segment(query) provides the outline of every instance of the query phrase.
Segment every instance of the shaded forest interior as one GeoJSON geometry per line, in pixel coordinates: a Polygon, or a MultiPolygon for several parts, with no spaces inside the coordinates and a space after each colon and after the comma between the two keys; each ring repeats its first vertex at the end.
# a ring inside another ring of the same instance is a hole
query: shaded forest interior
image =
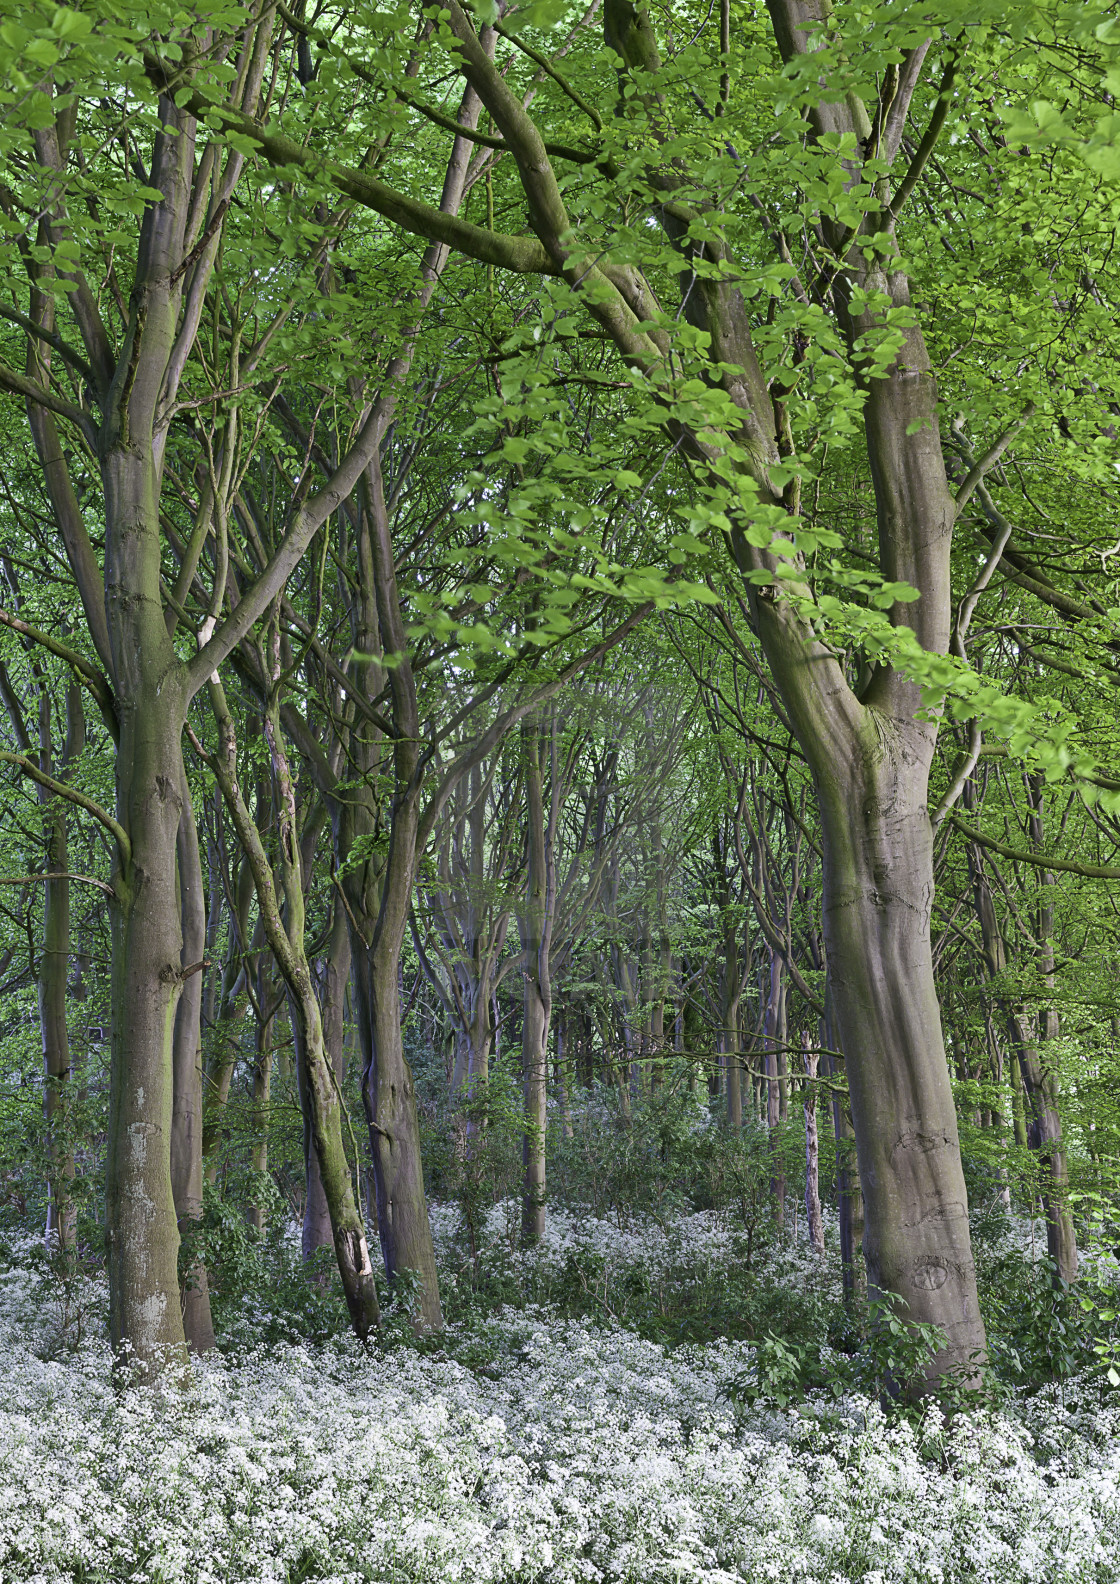
{"type": "Polygon", "coordinates": [[[61,1291],[82,1271],[108,1286],[107,1336],[121,1372],[150,1382],[235,1335],[246,1302],[275,1298],[280,1329],[435,1347],[448,1325],[540,1294],[491,1258],[499,1215],[511,1254],[548,1244],[552,1213],[627,1226],[713,1213],[741,1235],[732,1271],[642,1285],[574,1256],[547,1298],[667,1344],[734,1339],[757,1347],[735,1391],[751,1402],[857,1387],[908,1414],[1085,1376],[1105,1395],[1117,1379],[1120,775],[1117,754],[1115,236],[1117,34],[1092,6],[754,4],[446,6],[225,5],[167,14],[91,4],[19,11],[4,31],[0,787],[0,1218],[14,1249],[33,1234],[61,1291]],[[758,1273],[789,1252],[841,1280],[830,1301],[784,1297],[758,1273]]]}

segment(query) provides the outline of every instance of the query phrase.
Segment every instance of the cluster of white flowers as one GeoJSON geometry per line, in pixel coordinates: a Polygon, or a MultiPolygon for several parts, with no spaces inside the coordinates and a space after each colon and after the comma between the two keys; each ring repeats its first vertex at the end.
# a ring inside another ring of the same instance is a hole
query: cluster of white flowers
{"type": "MultiPolygon", "coordinates": [[[[770,1580],[817,1584],[891,1584],[895,1581],[1100,1581],[1120,1578],[1120,1408],[1067,1392],[1065,1404],[1037,1399],[1020,1414],[962,1416],[947,1430],[932,1411],[921,1430],[884,1420],[876,1404],[850,1400],[827,1415],[733,1413],[722,1389],[750,1360],[746,1343],[666,1350],[623,1330],[563,1320],[547,1309],[507,1310],[487,1322],[450,1330],[446,1353],[427,1355],[405,1346],[364,1351],[351,1341],[315,1349],[281,1346],[198,1364],[191,1385],[114,1395],[107,1350],[96,1328],[71,1352],[49,1346],[60,1317],[37,1278],[17,1264],[0,1279],[0,1578],[9,1584],[133,1581],[443,1584],[456,1580],[561,1584],[734,1584],[770,1580]]],[[[562,1253],[568,1238],[594,1237],[605,1257],[624,1257],[605,1224],[591,1229],[554,1215],[549,1247],[562,1253]]],[[[717,1235],[704,1221],[677,1230],[677,1245],[700,1253],[717,1235]]],[[[441,1238],[451,1234],[450,1216],[438,1213],[441,1238]]],[[[651,1260],[662,1257],[651,1230],[651,1260]]]]}
{"type": "MultiPolygon", "coordinates": [[[[641,1269],[650,1280],[712,1277],[743,1261],[748,1238],[728,1210],[681,1213],[663,1221],[632,1215],[624,1225],[550,1203],[543,1240],[528,1251],[517,1246],[521,1223],[521,1200],[509,1199],[494,1205],[487,1214],[481,1238],[484,1257],[536,1280],[532,1285],[539,1290],[542,1278],[560,1273],[571,1260],[582,1261],[586,1271],[599,1267],[609,1281],[641,1269]]],[[[799,1286],[809,1286],[830,1300],[840,1301],[839,1259],[819,1260],[804,1235],[754,1250],[758,1274],[799,1286]]],[[[455,1204],[432,1205],[431,1220],[437,1255],[450,1264],[453,1247],[462,1234],[461,1213],[455,1204]]],[[[835,1211],[822,1207],[827,1241],[834,1246],[839,1239],[835,1211]]]]}

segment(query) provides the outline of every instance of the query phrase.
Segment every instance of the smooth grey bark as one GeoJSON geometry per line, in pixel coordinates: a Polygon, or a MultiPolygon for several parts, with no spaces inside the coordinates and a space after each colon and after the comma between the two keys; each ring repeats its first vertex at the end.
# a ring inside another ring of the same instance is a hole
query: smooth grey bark
{"type": "Polygon", "coordinates": [[[355,999],[363,1058],[362,1088],[375,1176],[378,1229],[387,1276],[395,1282],[404,1271],[414,1272],[418,1285],[417,1324],[441,1329],[443,1318],[423,1178],[416,1097],[411,1070],[404,1053],[400,1001],[400,958],[410,913],[420,841],[421,756],[417,698],[398,595],[392,545],[379,465],[374,461],[367,474],[366,520],[378,625],[384,648],[400,658],[389,673],[395,731],[392,758],[394,782],[389,841],[381,882],[380,904],[371,937],[351,934],[355,999]]]}
{"type": "Polygon", "coordinates": [[[179,1239],[170,1168],[173,1095],[172,1036],[180,980],[181,933],[174,858],[182,805],[180,790],[183,774],[179,740],[181,714],[165,710],[158,684],[173,685],[166,673],[145,683],[138,676],[128,698],[119,696],[121,743],[117,762],[118,818],[129,834],[129,863],[118,870],[113,925],[112,1021],[113,1030],[106,1195],[111,1338],[116,1351],[145,1371],[157,1370],[181,1357],[185,1348],[177,1266],[179,1239]]]}
{"type": "MultiPolygon", "coordinates": [[[[141,225],[127,329],[119,353],[112,350],[94,298],[76,269],[70,305],[84,343],[100,424],[89,418],[87,438],[99,461],[104,506],[105,538],[104,576],[93,553],[52,417],[39,402],[31,413],[32,433],[94,645],[110,677],[94,685],[108,725],[117,739],[115,817],[100,815],[115,836],[110,1104],[106,1197],[111,1339],[116,1352],[144,1373],[185,1357],[176,1262],[178,1235],[171,1184],[172,1028],[180,987],[181,933],[174,872],[182,767],[179,737],[187,699],[163,618],[159,577],[159,496],[164,436],[157,409],[174,392],[171,359],[184,285],[172,275],[183,254],[195,123],[165,103],[162,132],[154,140],[149,186],[164,194],[162,202],[148,205],[141,225]]],[[[66,167],[72,125],[64,115],[35,135],[42,166],[61,173],[66,167]]],[[[50,246],[70,230],[60,184],[58,203],[41,224],[39,242],[50,246]]],[[[29,361],[43,390],[51,378],[49,354],[29,341],[29,361]]],[[[31,318],[53,331],[54,302],[35,290],[31,318]]]]}
{"type": "Polygon", "coordinates": [[[932,840],[926,806],[928,759],[913,739],[929,733],[928,725],[898,718],[868,721],[869,738],[854,765],[855,776],[820,777],[824,841],[824,926],[835,1026],[845,1054],[865,1213],[864,1249],[870,1291],[900,1296],[909,1317],[932,1320],[946,1329],[948,1362],[967,1366],[984,1343],[978,1311],[956,1120],[933,977],[928,920],[932,898],[932,840]],[[889,732],[886,752],[878,739],[889,732]]]}

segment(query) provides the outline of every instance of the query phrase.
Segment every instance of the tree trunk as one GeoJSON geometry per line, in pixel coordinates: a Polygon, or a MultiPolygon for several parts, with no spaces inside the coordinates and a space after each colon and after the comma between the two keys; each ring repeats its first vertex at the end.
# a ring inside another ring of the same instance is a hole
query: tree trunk
{"type": "Polygon", "coordinates": [[[186,1358],[177,1266],[179,1235],[171,1178],[170,1153],[173,1104],[173,1030],[181,986],[182,936],[176,885],[176,844],[182,809],[181,717],[170,678],[154,673],[121,706],[121,737],[117,756],[118,820],[129,834],[129,863],[117,876],[118,905],[113,909],[112,1044],[106,1202],[111,1341],[118,1356],[149,1374],[186,1358]]]}
{"type": "Polygon", "coordinates": [[[183,253],[195,149],[195,122],[164,99],[161,103],[162,130],[154,141],[150,183],[164,198],[145,210],[137,251],[128,327],[108,388],[99,440],[105,522],[104,619],[90,615],[93,637],[104,630],[120,728],[115,770],[119,854],[112,940],[112,1043],[106,1200],[111,1342],[118,1357],[148,1375],[187,1358],[177,1266],[179,1236],[171,1173],[174,1025],[182,984],[182,924],[176,882],[178,831],[184,813],[181,739],[189,699],[185,674],[169,634],[162,601],[160,497],[166,431],[162,411],[181,305],[183,253]]]}
{"type": "Polygon", "coordinates": [[[802,1032],[803,1062],[806,1076],[805,1093],[803,1105],[805,1124],[806,1156],[806,1183],[805,1196],[806,1222],[812,1248],[819,1256],[824,1254],[824,1236],[819,1191],[819,1152],[817,1122],[817,1091],[816,1078],[819,1058],[817,1052],[811,1049],[811,1041],[808,1032],[802,1032]]]}
{"type": "Polygon", "coordinates": [[[1067,1161],[1058,1106],[1058,1086],[1056,1076],[1039,1046],[1028,1017],[1020,1012],[1013,1012],[1009,1022],[1018,1060],[1025,1098],[1027,1144],[1038,1157],[1043,1172],[1042,1199],[1046,1224],[1048,1257],[1053,1261],[1058,1278],[1067,1282],[1075,1280],[1077,1273],[1077,1252],[1075,1235],[1068,1200],[1069,1182],[1067,1161]]]}
{"type": "MultiPolygon", "coordinates": [[[[1042,1195],[1047,1231],[1048,1253],[1061,1280],[1074,1280],[1077,1269],[1076,1239],[1068,1204],[1068,1169],[1058,1106],[1059,1094],[1056,1070],[1044,1060],[1029,1011],[1002,999],[1011,1052],[1012,1122],[1016,1143],[1037,1153],[1045,1178],[1042,1195]]],[[[986,861],[976,842],[968,844],[968,861],[981,937],[986,975],[994,982],[996,995],[1008,964],[1007,946],[1002,935],[985,866],[986,861]]],[[[1052,909],[1044,902],[1038,915],[1038,965],[1044,982],[1053,985],[1052,909]]],[[[1034,782],[1028,788],[1031,799],[1031,839],[1036,848],[1042,846],[1041,788],[1034,782]]],[[[1049,1008],[1042,1013],[1042,1034],[1047,1039],[1057,1037],[1056,1015],[1049,1008]]],[[[972,809],[975,795],[970,783],[964,791],[965,808],[972,809]]],[[[1044,871],[1043,888],[1053,885],[1052,873],[1044,871]]]]}
{"type": "Polygon", "coordinates": [[[521,1242],[525,1248],[537,1243],[544,1236],[546,1215],[547,1061],[547,1046],[549,1030],[550,994],[546,967],[542,973],[537,964],[538,953],[531,952],[524,973],[524,1013],[522,1037],[523,1102],[525,1116],[522,1149],[523,1175],[521,1242]]]}
{"type": "Polygon", "coordinates": [[[355,1003],[363,1061],[362,1089],[375,1175],[378,1229],[386,1272],[392,1283],[406,1270],[414,1273],[419,1285],[417,1324],[442,1329],[443,1319],[423,1177],[418,1113],[412,1073],[404,1053],[400,999],[400,959],[411,907],[419,845],[419,805],[423,767],[420,755],[420,727],[415,686],[397,588],[392,542],[379,464],[375,459],[367,470],[362,555],[369,562],[365,583],[376,597],[376,623],[382,645],[397,657],[388,674],[396,736],[393,746],[393,795],[389,812],[389,843],[382,873],[368,873],[360,889],[349,888],[355,1003]],[[369,913],[379,889],[377,914],[369,913]]]}
{"type": "Polygon", "coordinates": [[[568,1015],[561,1015],[557,1021],[555,1035],[556,1056],[555,1061],[556,1080],[560,1095],[563,1137],[567,1140],[574,1138],[574,1131],[571,1107],[572,1093],[576,1072],[567,1035],[568,1015]]]}
{"type": "Polygon", "coordinates": [[[770,1188],[776,1225],[779,1231],[784,1230],[786,1186],[785,1171],[779,1146],[778,1127],[781,1119],[780,1090],[780,1048],[784,1041],[785,1025],[784,1007],[785,993],[782,957],[771,947],[767,980],[767,994],[763,1032],[767,1075],[766,1098],[766,1121],[771,1162],[770,1188]]]}
{"type": "MultiPolygon", "coordinates": [[[[346,1153],[343,1129],[343,1104],[324,1038],[324,1031],[309,971],[294,976],[289,986],[296,1060],[305,1102],[305,1127],[310,1134],[334,1248],[353,1329],[361,1341],[380,1323],[380,1311],[358,1195],[346,1153]]],[[[360,1173],[360,1163],[355,1162],[354,1170],[360,1173]]]]}
{"type": "MultiPolygon", "coordinates": [[[[173,1102],[171,1148],[172,1189],[180,1234],[189,1233],[190,1225],[202,1217],[203,1145],[201,1012],[204,983],[203,959],[206,945],[206,914],[198,836],[185,771],[181,785],[182,809],[177,836],[177,856],[181,922],[183,942],[181,952],[182,987],[176,1012],[173,1040],[173,1102]]],[[[185,1338],[192,1351],[202,1353],[215,1345],[205,1263],[196,1259],[183,1273],[180,1292],[185,1338]]]]}
{"type": "MultiPolygon", "coordinates": [[[[721,893],[724,915],[723,942],[720,967],[720,1022],[719,1048],[722,1054],[725,1079],[726,1111],[728,1124],[735,1129],[741,1128],[743,1119],[742,1078],[742,1058],[740,945],[739,934],[730,914],[730,897],[724,880],[721,893]]],[[[717,860],[723,860],[717,838],[716,849],[717,860]]]]}
{"type": "MultiPolygon", "coordinates": [[[[862,1249],[864,1220],[862,1196],[855,1158],[854,1139],[848,1107],[841,1092],[834,1086],[831,1092],[831,1112],[835,1144],[836,1180],[842,1284],[845,1305],[851,1309],[862,1295],[862,1249]]],[[[826,984],[826,1015],[821,1021],[821,1040],[827,1052],[838,1050],[836,1029],[831,1016],[831,990],[826,984]]],[[[825,1072],[830,1079],[837,1079],[843,1071],[837,1058],[829,1053],[824,1059],[825,1072]]]]}
{"type": "MultiPolygon", "coordinates": [[[[343,908],[335,902],[327,955],[324,962],[320,1000],[324,1048],[340,1092],[344,1089],[346,1066],[344,1011],[345,995],[350,972],[350,947],[347,922],[343,908]]],[[[310,1107],[304,1103],[304,1156],[306,1188],[302,1232],[302,1253],[305,1260],[311,1259],[318,1248],[333,1246],[330,1214],[310,1121],[310,1107]]],[[[302,1095],[307,1083],[306,1062],[300,1059],[300,1041],[296,1044],[297,1071],[302,1095]]]]}
{"type": "MultiPolygon", "coordinates": [[[[254,1052],[251,1076],[251,1099],[253,1142],[250,1154],[251,1167],[258,1180],[258,1186],[267,1173],[273,1054],[277,1008],[276,987],[267,950],[258,955],[255,992],[257,1004],[264,1014],[254,1020],[254,1052]]],[[[245,1220],[262,1236],[267,1227],[267,1212],[263,1198],[259,1194],[250,1198],[245,1208],[245,1220]]]]}
{"type": "Polygon", "coordinates": [[[246,860],[239,865],[235,895],[235,911],[230,920],[230,933],[217,996],[215,1023],[212,1027],[212,1045],[205,1075],[203,1117],[203,1155],[206,1180],[212,1184],[216,1181],[221,1159],[219,1149],[230,1088],[242,1047],[242,1027],[248,1008],[246,950],[263,948],[264,936],[258,923],[251,943],[248,936],[248,917],[254,891],[251,867],[246,860]]]}
{"type": "MultiPolygon", "coordinates": [[[[1052,998],[1040,1013],[1040,1043],[1024,1040],[1020,1046],[1020,1063],[1029,1113],[1028,1138],[1046,1168],[1044,1195],[1048,1251],[1059,1280],[1070,1283],[1076,1279],[1078,1259],[1074,1228],[1069,1202],[1069,1172],[1059,1108],[1060,1088],[1054,1044],[1060,1033],[1058,1014],[1052,998]]],[[[1041,896],[1037,914],[1038,964],[1041,980],[1053,998],[1055,966],[1053,939],[1053,873],[1047,870],[1042,873],[1041,896]]],[[[1028,782],[1031,839],[1036,849],[1043,846],[1043,813],[1044,783],[1039,775],[1031,775],[1028,782]]]]}
{"type": "MultiPolygon", "coordinates": [[[[419,1283],[419,1322],[437,1330],[443,1324],[434,1254],[424,1188],[417,1109],[412,1073],[404,1053],[400,1019],[399,969],[405,917],[401,915],[399,931],[382,927],[384,911],[372,946],[355,950],[355,998],[363,1060],[363,1095],[374,1167],[377,1225],[386,1272],[392,1282],[407,1270],[416,1273],[419,1283]]],[[[400,881],[391,860],[385,890],[396,889],[400,881]]],[[[406,884],[411,892],[411,871],[406,884]]],[[[393,841],[399,837],[394,825],[393,841]]]]}
{"type": "Polygon", "coordinates": [[[546,1214],[547,1054],[551,1009],[550,955],[552,923],[549,847],[545,826],[542,763],[547,744],[540,717],[526,717],[521,730],[526,792],[526,877],[524,901],[518,919],[522,953],[523,997],[522,1064],[524,1119],[521,1246],[530,1247],[544,1237],[546,1214]]]}
{"type": "Polygon", "coordinates": [[[845,1053],[866,1220],[863,1246],[871,1294],[898,1294],[907,1318],[937,1323],[949,1339],[941,1363],[967,1366],[983,1348],[955,1111],[934,982],[929,927],[932,898],[932,834],[926,808],[928,761],[913,739],[927,728],[896,722],[892,732],[885,721],[870,726],[860,749],[819,791],[824,839],[824,924],[835,1027],[845,1053]]]}
{"type": "MultiPolygon", "coordinates": [[[[59,877],[44,882],[44,937],[37,982],[44,1067],[44,1118],[46,1131],[48,1199],[45,1238],[47,1248],[65,1254],[73,1251],[76,1238],[76,1211],[71,1194],[75,1168],[70,1126],[70,1055],[67,1019],[67,979],[70,951],[70,913],[67,820],[64,801],[40,789],[40,801],[45,807],[44,825],[47,838],[46,872],[59,877]]],[[[72,681],[67,688],[67,721],[62,773],[84,745],[84,722],[78,685],[72,681]]],[[[50,695],[43,681],[39,699],[39,764],[45,774],[54,775],[50,695]]]]}
{"type": "Polygon", "coordinates": [[[1023,1150],[1029,1148],[1029,1142],[1021,1067],[1017,1057],[1017,1052],[1013,1045],[1012,1057],[1008,1066],[1012,1092],[1012,1119],[1013,1135],[1016,1145],[1023,1150]]]}

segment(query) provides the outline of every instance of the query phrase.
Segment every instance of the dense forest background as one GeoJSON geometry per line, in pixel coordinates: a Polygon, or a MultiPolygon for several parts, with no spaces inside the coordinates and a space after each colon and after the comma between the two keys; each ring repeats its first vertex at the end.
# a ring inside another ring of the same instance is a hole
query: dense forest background
{"type": "Polygon", "coordinates": [[[16,1265],[35,1243],[60,1349],[93,1323],[84,1293],[103,1283],[117,1380],[181,1370],[189,1352],[240,1346],[253,1313],[266,1339],[391,1338],[425,1356],[457,1326],[518,1303],[556,1303],[659,1344],[750,1344],[728,1399],[783,1409],[813,1392],[863,1390],[904,1416],[1079,1380],[1104,1399],[1120,1377],[1112,1250],[1120,1238],[1120,849],[1116,205],[1120,25],[1107,5],[719,0],[663,10],[619,0],[369,8],[300,0],[160,10],[90,4],[5,8],[0,243],[0,1227],[16,1265]],[[649,1270],[580,1242],[579,1227],[646,1235],[706,1214],[735,1231],[734,1257],[649,1270]]]}

